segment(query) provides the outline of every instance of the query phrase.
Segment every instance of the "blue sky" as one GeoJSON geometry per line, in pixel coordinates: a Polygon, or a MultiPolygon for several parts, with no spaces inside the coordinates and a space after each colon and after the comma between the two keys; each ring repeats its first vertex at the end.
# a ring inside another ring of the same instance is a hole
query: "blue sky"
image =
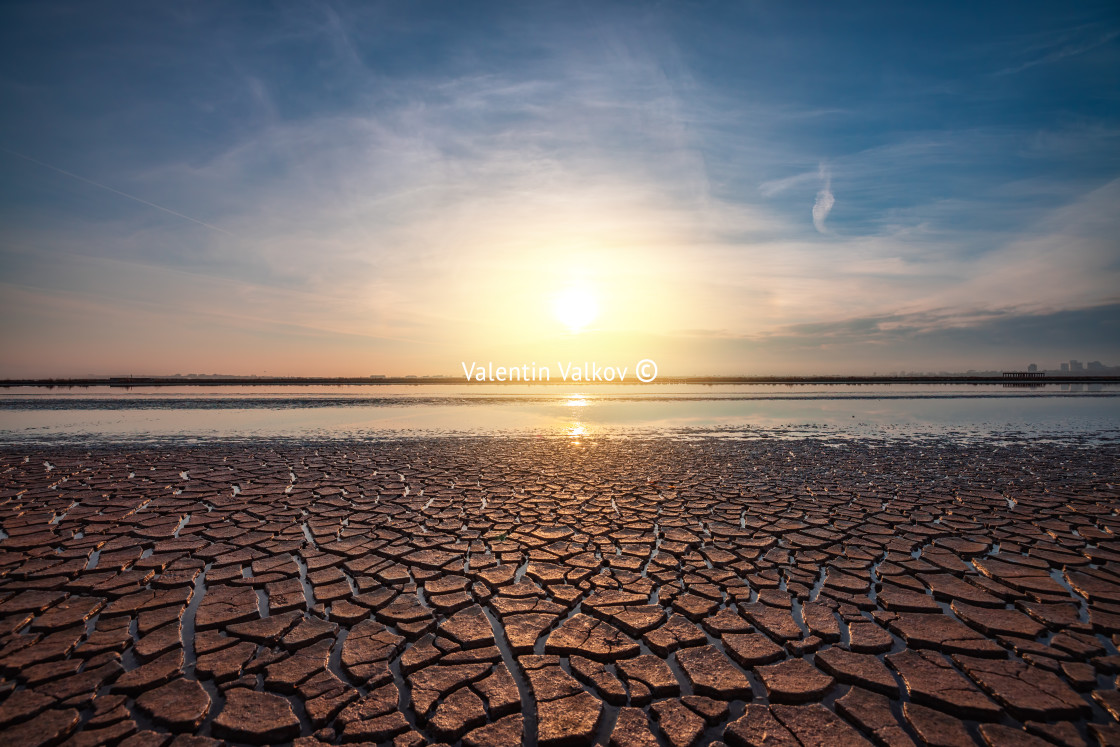
{"type": "Polygon", "coordinates": [[[814,373],[1018,367],[1069,359],[1120,361],[1120,12],[1114,3],[863,3],[465,3],[343,3],[8,3],[0,7],[0,337],[0,376],[194,372],[335,374],[456,372],[460,360],[568,355],[658,356],[664,371],[679,373],[814,373]],[[572,284],[590,289],[603,311],[592,328],[572,336],[549,317],[547,298],[572,284]]]}

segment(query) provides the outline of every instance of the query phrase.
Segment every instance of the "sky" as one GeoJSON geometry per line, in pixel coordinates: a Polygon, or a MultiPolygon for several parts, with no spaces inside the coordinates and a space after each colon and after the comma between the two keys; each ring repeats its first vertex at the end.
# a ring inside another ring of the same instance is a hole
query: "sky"
{"type": "Polygon", "coordinates": [[[162,3],[10,2],[0,5],[0,378],[201,373],[333,376],[460,374],[462,362],[550,365],[573,360],[623,365],[650,357],[664,374],[810,374],[1050,368],[1072,358],[1120,366],[1120,7],[1114,2],[966,3],[566,2],[377,3],[162,3]]]}

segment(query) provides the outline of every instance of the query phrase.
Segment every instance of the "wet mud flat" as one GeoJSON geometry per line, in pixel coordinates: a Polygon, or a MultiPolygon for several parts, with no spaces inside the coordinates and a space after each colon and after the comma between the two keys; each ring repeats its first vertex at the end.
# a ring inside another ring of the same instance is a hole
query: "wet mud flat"
{"type": "Polygon", "coordinates": [[[461,438],[313,444],[216,444],[144,450],[5,448],[0,461],[0,743],[15,745],[393,744],[534,745],[968,745],[1120,744],[1120,540],[1120,449],[1116,446],[897,444],[662,439],[600,440],[461,438]]]}

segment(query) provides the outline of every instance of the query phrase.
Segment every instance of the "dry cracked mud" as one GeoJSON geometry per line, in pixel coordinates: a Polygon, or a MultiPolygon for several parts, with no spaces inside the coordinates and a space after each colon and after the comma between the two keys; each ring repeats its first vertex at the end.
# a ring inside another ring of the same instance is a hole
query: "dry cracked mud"
{"type": "Polygon", "coordinates": [[[510,745],[964,745],[1120,744],[1120,540],[1119,450],[1114,446],[935,444],[708,439],[583,441],[478,438],[319,444],[216,444],[148,450],[6,449],[0,457],[0,743],[16,745],[172,745],[324,743],[510,745]]]}

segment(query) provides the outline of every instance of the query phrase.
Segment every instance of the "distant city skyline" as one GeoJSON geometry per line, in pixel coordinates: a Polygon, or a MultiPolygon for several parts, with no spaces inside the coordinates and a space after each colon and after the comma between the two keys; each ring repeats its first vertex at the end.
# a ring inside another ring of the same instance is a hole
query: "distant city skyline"
{"type": "Polygon", "coordinates": [[[224,371],[239,375],[354,376],[456,372],[461,360],[634,362],[649,357],[671,375],[865,374],[895,370],[1018,370],[1047,361],[1120,361],[1120,13],[1115,2],[946,4],[503,2],[428,5],[339,1],[330,3],[5,3],[0,16],[0,378],[224,371]]]}

